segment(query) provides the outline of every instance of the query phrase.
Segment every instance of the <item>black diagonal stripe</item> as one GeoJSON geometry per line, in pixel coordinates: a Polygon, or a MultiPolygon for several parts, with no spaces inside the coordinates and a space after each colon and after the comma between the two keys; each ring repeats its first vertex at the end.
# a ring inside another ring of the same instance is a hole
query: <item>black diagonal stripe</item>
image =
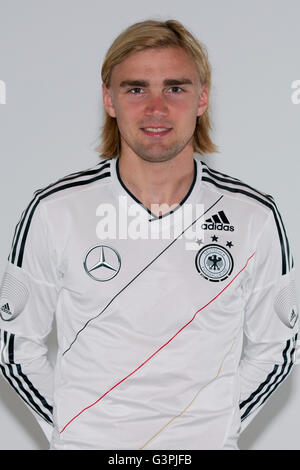
{"type": "Polygon", "coordinates": [[[253,191],[257,194],[267,199],[273,206],[273,214],[276,219],[276,223],[279,227],[279,222],[276,217],[278,217],[281,223],[281,225],[285,238],[286,247],[287,251],[287,258],[290,271],[290,251],[289,242],[283,222],[279,211],[272,196],[263,193],[246,184],[235,178],[230,177],[227,175],[217,172],[220,176],[213,174],[212,170],[203,163],[202,162],[203,167],[203,171],[219,181],[230,183],[234,185],[238,185],[249,189],[253,191]]]}
{"type": "MultiPolygon", "coordinates": [[[[45,193],[41,193],[33,205],[34,198],[29,205],[20,224],[18,234],[16,238],[11,258],[11,262],[15,264],[17,253],[17,248],[21,234],[23,225],[26,219],[27,214],[30,210],[27,220],[22,237],[17,262],[17,267],[22,267],[23,258],[25,245],[28,233],[32,219],[34,213],[40,201],[46,197],[52,194],[72,187],[85,185],[101,179],[110,176],[110,172],[99,173],[96,177],[86,180],[82,180],[71,183],[65,184],[54,188],[45,193]]],[[[104,169],[111,164],[107,164],[102,166],[101,170],[97,170],[97,174],[104,169]]],[[[50,186],[53,187],[54,185],[50,186]]]]}
{"type": "Polygon", "coordinates": [[[287,354],[287,352],[290,346],[290,340],[288,340],[285,348],[282,355],[283,355],[284,362],[283,362],[280,373],[276,376],[272,383],[271,381],[266,389],[265,389],[263,393],[258,396],[256,400],[251,403],[247,408],[243,415],[241,416],[241,420],[243,420],[248,416],[255,405],[260,402],[260,401],[265,395],[269,396],[274,390],[273,388],[270,392],[270,390],[275,384],[275,388],[277,388],[276,382],[277,383],[278,382],[280,377],[284,375],[285,369],[288,363],[287,354]]]}
{"type": "Polygon", "coordinates": [[[228,224],[230,223],[225,214],[224,211],[219,211],[219,215],[221,219],[224,224],[228,224]]]}
{"type": "Polygon", "coordinates": [[[267,207],[271,210],[274,216],[276,226],[280,242],[281,251],[282,257],[282,275],[287,274],[287,262],[285,250],[284,242],[281,229],[279,223],[276,211],[272,203],[268,202],[254,194],[250,193],[249,192],[239,188],[234,188],[222,185],[218,183],[214,180],[210,178],[203,176],[202,180],[210,183],[222,189],[224,189],[230,192],[243,194],[258,201],[267,207]]]}
{"type": "Polygon", "coordinates": [[[115,295],[97,315],[89,319],[83,326],[76,334],[74,339],[69,346],[63,353],[64,355],[70,350],[77,339],[79,335],[87,327],[89,323],[99,317],[109,306],[114,300],[117,297],[136,279],[168,249],[177,241],[177,239],[181,237],[185,231],[186,231],[191,227],[209,211],[224,197],[221,195],[204,213],[199,216],[187,227],[168,245],[154,258],[140,271],[115,295]]]}

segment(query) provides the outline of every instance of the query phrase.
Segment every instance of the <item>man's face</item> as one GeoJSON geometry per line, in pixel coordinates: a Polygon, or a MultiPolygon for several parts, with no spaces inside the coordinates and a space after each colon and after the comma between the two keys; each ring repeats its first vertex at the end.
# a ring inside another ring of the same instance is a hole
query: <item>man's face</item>
{"type": "Polygon", "coordinates": [[[170,160],[181,152],[193,152],[193,137],[197,117],[204,113],[208,104],[208,91],[207,86],[201,86],[196,65],[190,57],[182,48],[168,47],[169,48],[149,49],[131,54],[122,62],[113,68],[111,79],[111,85],[108,90],[103,83],[103,99],[105,108],[109,115],[116,118],[121,137],[121,150],[122,154],[133,152],[144,160],[152,162],[160,162],[170,160]]]}

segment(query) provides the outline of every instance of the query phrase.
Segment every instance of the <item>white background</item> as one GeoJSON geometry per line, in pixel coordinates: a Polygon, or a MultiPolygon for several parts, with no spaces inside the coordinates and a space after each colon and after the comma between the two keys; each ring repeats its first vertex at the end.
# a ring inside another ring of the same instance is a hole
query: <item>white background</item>
{"type": "MultiPolygon", "coordinates": [[[[15,225],[35,190],[42,187],[71,172],[87,168],[97,163],[99,155],[93,150],[99,143],[98,137],[102,118],[102,106],[100,68],[106,51],[115,37],[130,24],[147,19],[178,19],[207,46],[213,71],[212,103],[215,140],[221,152],[203,159],[214,168],[239,178],[258,189],[273,195],[283,216],[293,250],[296,265],[300,264],[299,229],[299,189],[300,105],[292,102],[292,83],[300,78],[300,0],[163,0],[140,1],[62,0],[0,0],[0,78],[6,85],[6,104],[0,104],[0,203],[1,215],[0,272],[2,276],[9,251],[15,225]]],[[[294,372],[279,388],[240,438],[240,449],[300,449],[298,426],[300,411],[300,368],[294,368],[294,372]]],[[[47,449],[48,445],[33,417],[19,398],[1,377],[0,382],[0,449],[47,449]]],[[[49,340],[52,360],[54,360],[55,334],[49,340]]]]}

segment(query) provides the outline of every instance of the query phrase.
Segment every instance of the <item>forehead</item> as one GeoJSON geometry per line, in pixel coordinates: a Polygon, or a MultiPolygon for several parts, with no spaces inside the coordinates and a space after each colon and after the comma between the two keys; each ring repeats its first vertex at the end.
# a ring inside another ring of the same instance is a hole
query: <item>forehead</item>
{"type": "Polygon", "coordinates": [[[192,58],[183,48],[175,47],[169,47],[165,48],[152,48],[132,53],[119,64],[113,68],[111,78],[113,85],[118,85],[123,79],[136,79],[159,80],[176,78],[182,76],[183,70],[185,76],[195,81],[198,79],[198,73],[196,65],[192,58]]]}

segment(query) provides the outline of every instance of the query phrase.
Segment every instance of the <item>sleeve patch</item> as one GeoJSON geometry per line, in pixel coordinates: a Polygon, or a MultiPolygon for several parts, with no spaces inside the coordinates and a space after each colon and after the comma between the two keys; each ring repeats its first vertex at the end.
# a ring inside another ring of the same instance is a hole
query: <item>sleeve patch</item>
{"type": "Polygon", "coordinates": [[[294,327],[296,323],[298,318],[297,303],[296,288],[294,279],[285,286],[280,290],[276,297],[274,301],[274,307],[277,314],[280,319],[287,327],[292,328],[294,327]]]}
{"type": "Polygon", "coordinates": [[[2,284],[0,290],[0,315],[3,321],[10,321],[17,317],[24,309],[28,299],[29,293],[26,285],[14,276],[8,272],[6,272],[3,278],[2,284]]]}

